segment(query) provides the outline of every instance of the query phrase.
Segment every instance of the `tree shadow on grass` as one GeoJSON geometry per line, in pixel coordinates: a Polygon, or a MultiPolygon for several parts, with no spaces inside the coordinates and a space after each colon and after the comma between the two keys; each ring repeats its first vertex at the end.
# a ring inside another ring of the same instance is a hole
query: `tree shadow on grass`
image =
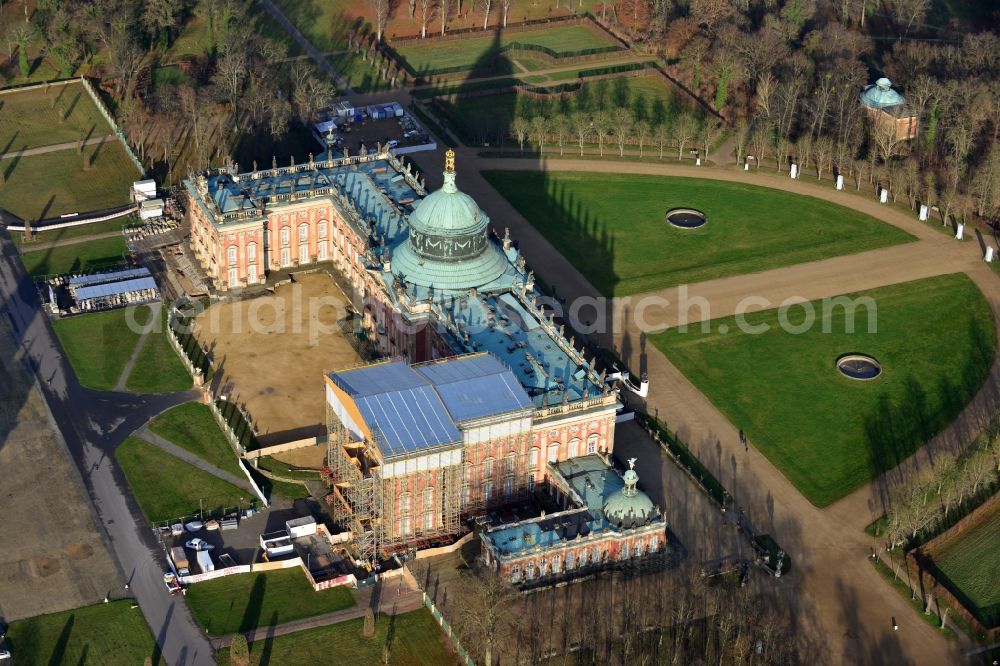
{"type": "Polygon", "coordinates": [[[274,638],[275,638],[274,632],[278,619],[278,613],[276,611],[272,613],[268,626],[268,631],[262,649],[260,656],[256,663],[260,666],[268,666],[271,662],[274,638]]]}
{"type": "Polygon", "coordinates": [[[52,653],[48,662],[49,666],[59,666],[63,664],[70,637],[72,633],[75,622],[75,615],[71,614],[67,619],[53,648],[52,653]]]}
{"type": "Polygon", "coordinates": [[[253,584],[242,619],[238,628],[238,632],[246,632],[256,629],[260,621],[266,589],[266,575],[262,574],[257,576],[253,584]]]}

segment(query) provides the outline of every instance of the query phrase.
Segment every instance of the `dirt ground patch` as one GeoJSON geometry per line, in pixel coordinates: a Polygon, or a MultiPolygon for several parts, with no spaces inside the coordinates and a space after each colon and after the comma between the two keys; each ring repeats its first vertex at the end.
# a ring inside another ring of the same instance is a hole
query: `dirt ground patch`
{"type": "Polygon", "coordinates": [[[232,399],[245,403],[261,434],[261,439],[271,444],[321,433],[325,419],[325,396],[323,372],[355,366],[362,360],[336,323],[344,314],[347,301],[328,274],[321,273],[295,275],[294,283],[278,286],[272,294],[230,303],[215,303],[196,319],[196,335],[211,351],[222,377],[224,391],[232,399]]]}
{"type": "Polygon", "coordinates": [[[283,452],[273,455],[275,459],[294,467],[299,467],[313,469],[321,469],[326,463],[326,448],[321,446],[319,447],[309,447],[283,452]]]}
{"type": "Polygon", "coordinates": [[[3,471],[4,531],[8,537],[0,550],[0,614],[9,620],[70,609],[97,602],[120,585],[115,567],[97,530],[85,491],[67,453],[50,425],[42,398],[21,363],[21,356],[14,346],[5,317],[0,317],[0,467],[3,471]]]}

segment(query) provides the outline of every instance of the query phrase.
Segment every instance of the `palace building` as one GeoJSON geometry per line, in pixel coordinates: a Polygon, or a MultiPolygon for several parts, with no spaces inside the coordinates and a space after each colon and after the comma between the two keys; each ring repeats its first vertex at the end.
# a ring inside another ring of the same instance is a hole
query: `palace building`
{"type": "MultiPolygon", "coordinates": [[[[194,251],[219,291],[262,282],[269,272],[329,261],[353,288],[366,334],[389,360],[325,374],[328,444],[326,476],[333,489],[327,498],[336,519],[350,532],[359,559],[373,562],[392,552],[460,533],[464,520],[502,506],[528,500],[539,492],[562,493],[582,517],[591,495],[573,487],[565,464],[578,460],[607,471],[594,477],[605,489],[628,488],[610,465],[618,400],[611,384],[540,304],[532,274],[506,232],[502,239],[490,235],[490,219],[471,197],[458,190],[453,151],[447,151],[443,188],[428,194],[410,167],[381,146],[378,151],[241,174],[234,165],[206,171],[185,182],[194,251]]],[[[588,540],[605,537],[624,545],[623,530],[659,531],[659,538],[645,538],[642,553],[664,549],[664,523],[650,514],[650,524],[614,527],[604,513],[581,524],[588,540]]],[[[608,557],[640,550],[609,545],[608,557]]]]}

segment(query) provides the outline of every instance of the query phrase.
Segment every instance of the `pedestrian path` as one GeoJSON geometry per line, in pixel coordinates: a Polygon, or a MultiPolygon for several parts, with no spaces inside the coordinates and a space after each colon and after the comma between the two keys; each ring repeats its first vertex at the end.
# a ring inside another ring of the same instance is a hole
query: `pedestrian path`
{"type": "MultiPolygon", "coordinates": [[[[0,154],[0,159],[9,159],[19,157],[33,156],[77,148],[79,142],[67,142],[63,143],[40,147],[8,152],[0,154]]],[[[94,137],[85,141],[83,146],[88,146],[98,144],[102,144],[108,141],[113,141],[116,137],[113,135],[105,135],[107,136],[94,137]]]]}
{"type": "Polygon", "coordinates": [[[197,456],[165,439],[149,430],[148,426],[144,426],[133,434],[139,438],[159,448],[165,452],[221,479],[246,490],[251,493],[255,492],[246,478],[241,478],[220,469],[208,463],[197,456]]]}
{"type": "Polygon", "coordinates": [[[143,348],[151,331],[155,329],[162,307],[162,303],[158,301],[150,304],[150,315],[149,326],[141,333],[129,358],[123,369],[119,378],[113,390],[118,391],[126,391],[126,383],[138,356],[143,348]]]}

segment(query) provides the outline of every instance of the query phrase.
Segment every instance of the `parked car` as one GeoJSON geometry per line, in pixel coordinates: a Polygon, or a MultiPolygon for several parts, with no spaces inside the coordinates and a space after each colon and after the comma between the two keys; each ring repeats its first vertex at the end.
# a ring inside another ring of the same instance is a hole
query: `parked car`
{"type": "Polygon", "coordinates": [[[164,583],[169,593],[172,594],[183,593],[184,591],[176,577],[172,572],[166,572],[163,576],[164,583]]]}
{"type": "Polygon", "coordinates": [[[206,551],[210,550],[214,548],[214,546],[204,541],[203,539],[195,537],[187,541],[185,545],[193,550],[198,551],[206,551]]]}

